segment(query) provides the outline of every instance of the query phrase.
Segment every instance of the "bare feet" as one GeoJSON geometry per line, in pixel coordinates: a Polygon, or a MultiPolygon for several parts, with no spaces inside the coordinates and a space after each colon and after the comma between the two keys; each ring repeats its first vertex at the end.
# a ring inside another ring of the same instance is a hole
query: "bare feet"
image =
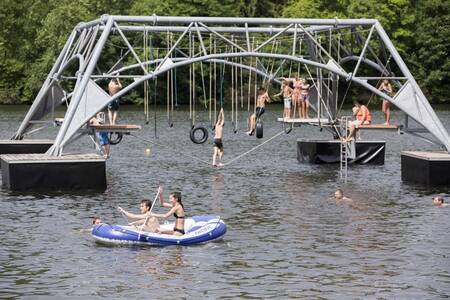
{"type": "Polygon", "coordinates": [[[220,163],[216,166],[221,167],[225,166],[221,163],[220,163]]]}

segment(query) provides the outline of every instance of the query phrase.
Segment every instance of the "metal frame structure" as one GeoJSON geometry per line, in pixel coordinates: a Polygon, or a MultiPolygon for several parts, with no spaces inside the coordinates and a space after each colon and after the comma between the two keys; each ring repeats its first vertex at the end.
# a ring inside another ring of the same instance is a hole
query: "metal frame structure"
{"type": "Polygon", "coordinates": [[[194,17],[144,16],[117,16],[105,15],[96,20],[79,24],[74,28],[13,139],[21,139],[30,129],[31,125],[43,116],[50,102],[54,105],[71,99],[62,125],[51,148],[46,154],[57,156],[62,154],[64,146],[75,139],[79,130],[98,112],[102,110],[111,102],[125,95],[145,82],[157,78],[173,69],[198,63],[222,63],[242,68],[261,76],[268,80],[278,82],[286,76],[278,72],[285,62],[304,67],[311,79],[316,92],[315,104],[318,118],[325,117],[333,124],[338,124],[338,81],[348,85],[355,83],[372,93],[392,103],[431,133],[446,150],[450,153],[450,136],[436,115],[422,91],[381,25],[376,19],[293,19],[194,17]],[[163,58],[144,60],[139,50],[130,43],[130,35],[138,33],[157,34],[174,34],[177,41],[167,43],[163,58]],[[98,65],[108,41],[113,37],[121,39],[127,50],[107,72],[100,71],[98,65]],[[112,77],[131,78],[135,79],[112,97],[101,91],[95,81],[112,77]],[[370,82],[384,79],[393,80],[399,89],[392,97],[381,92],[370,82]],[[64,80],[74,80],[72,91],[63,91],[60,83],[64,80]],[[264,67],[264,61],[277,61],[278,67],[275,72],[264,67]],[[225,49],[219,52],[211,52],[212,38],[225,49]],[[78,69],[73,75],[64,74],[77,63],[78,69]],[[281,40],[286,44],[274,51],[274,44],[281,40]],[[380,74],[369,73],[364,64],[380,74]],[[118,65],[129,63],[119,69],[118,65]],[[302,41],[306,47],[302,50],[302,41]]]}

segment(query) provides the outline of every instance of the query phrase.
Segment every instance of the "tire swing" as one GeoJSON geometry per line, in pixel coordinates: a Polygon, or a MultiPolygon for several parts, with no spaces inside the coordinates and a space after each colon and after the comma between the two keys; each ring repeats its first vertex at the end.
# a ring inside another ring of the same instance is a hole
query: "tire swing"
{"type": "Polygon", "coordinates": [[[190,132],[190,138],[193,143],[197,144],[201,144],[205,143],[208,139],[208,132],[207,128],[201,125],[193,126],[190,132]],[[201,134],[200,135],[196,134],[198,133],[201,132],[201,134]]]}
{"type": "Polygon", "coordinates": [[[258,117],[256,124],[256,138],[260,139],[263,138],[263,123],[258,117]]]}
{"type": "Polygon", "coordinates": [[[112,145],[116,145],[120,143],[123,137],[123,134],[119,132],[110,132],[108,135],[108,139],[110,144],[112,145]]]}

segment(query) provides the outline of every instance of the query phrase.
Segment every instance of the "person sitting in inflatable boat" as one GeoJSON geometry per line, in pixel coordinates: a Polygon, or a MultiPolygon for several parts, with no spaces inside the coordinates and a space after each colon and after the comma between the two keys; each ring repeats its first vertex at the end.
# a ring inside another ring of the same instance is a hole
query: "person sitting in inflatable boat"
{"type": "Polygon", "coordinates": [[[164,202],[163,195],[162,196],[163,189],[161,185],[159,188],[159,197],[161,207],[171,208],[168,212],[164,214],[150,213],[149,216],[158,218],[162,218],[167,219],[172,213],[175,218],[175,224],[173,230],[164,231],[159,230],[157,231],[161,233],[174,235],[180,236],[185,234],[185,214],[184,207],[182,201],[181,192],[173,192],[169,193],[169,202],[164,202]]]}

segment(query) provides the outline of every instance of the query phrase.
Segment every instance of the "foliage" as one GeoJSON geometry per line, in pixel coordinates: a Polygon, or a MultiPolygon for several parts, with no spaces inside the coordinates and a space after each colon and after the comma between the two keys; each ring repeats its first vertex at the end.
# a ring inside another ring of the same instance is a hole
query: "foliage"
{"type": "MultiPolygon", "coordinates": [[[[182,15],[253,17],[348,18],[378,18],[429,98],[434,101],[450,102],[447,92],[450,79],[450,63],[448,59],[450,26],[450,2],[445,0],[368,0],[364,1],[350,0],[209,0],[178,1],[174,0],[132,0],[128,1],[116,0],[24,0],[18,1],[4,0],[0,8],[0,103],[30,103],[35,95],[75,25],[80,22],[95,19],[104,14],[141,15],[182,15]]],[[[138,97],[130,95],[131,100],[138,97]]]]}

